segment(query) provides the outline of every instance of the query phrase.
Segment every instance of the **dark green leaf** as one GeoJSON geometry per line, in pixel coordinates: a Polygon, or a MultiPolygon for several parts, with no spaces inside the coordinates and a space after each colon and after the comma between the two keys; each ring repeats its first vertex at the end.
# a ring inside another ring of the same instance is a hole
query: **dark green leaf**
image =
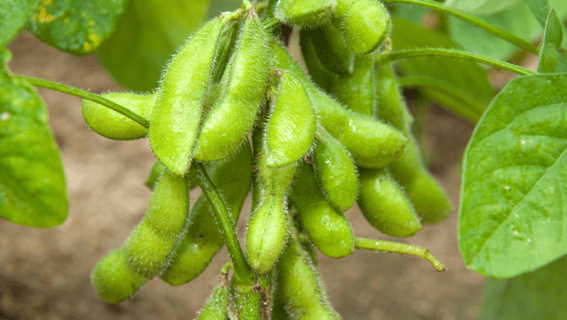
{"type": "Polygon", "coordinates": [[[12,77],[10,73],[0,68],[0,216],[15,223],[31,227],[46,228],[62,224],[67,217],[68,205],[64,173],[60,156],[53,137],[47,123],[47,112],[44,104],[33,87],[12,77]]]}
{"type": "Polygon", "coordinates": [[[461,11],[477,15],[488,15],[500,12],[505,10],[520,1],[520,0],[457,0],[446,0],[444,5],[461,11]]]}
{"type": "Polygon", "coordinates": [[[0,48],[9,42],[25,24],[32,11],[40,0],[4,0],[0,2],[0,48]]]}
{"type": "Polygon", "coordinates": [[[564,287],[567,283],[567,256],[558,260],[535,271],[510,279],[503,280],[490,278],[486,280],[483,295],[484,302],[480,320],[501,319],[528,320],[539,319],[553,320],[564,319],[567,312],[567,291],[564,287]]]}
{"type": "Polygon", "coordinates": [[[558,49],[561,45],[563,40],[563,31],[561,22],[559,19],[555,10],[551,9],[549,13],[547,18],[545,27],[543,43],[547,43],[554,44],[558,49]]]}
{"type": "Polygon", "coordinates": [[[116,0],[112,1],[102,0],[77,1],[73,0],[43,0],[33,11],[28,24],[28,29],[36,36],[44,42],[61,50],[78,55],[88,54],[96,50],[102,42],[111,35],[118,20],[126,5],[129,0],[116,0]]]}
{"type": "Polygon", "coordinates": [[[150,91],[156,88],[163,69],[172,56],[190,35],[194,31],[200,26],[206,13],[209,0],[174,0],[170,1],[152,0],[132,0],[117,25],[115,33],[106,41],[102,45],[97,54],[100,61],[118,83],[127,88],[137,91],[150,91]]]}
{"type": "MultiPolygon", "coordinates": [[[[409,76],[423,76],[433,79],[445,87],[449,86],[456,89],[460,95],[465,95],[476,101],[483,101],[485,106],[490,102],[494,93],[484,69],[477,64],[469,61],[455,60],[445,58],[427,57],[429,58],[410,59],[402,60],[397,64],[402,72],[409,76]]],[[[445,35],[437,31],[421,27],[404,19],[392,17],[394,27],[391,33],[392,43],[395,50],[430,47],[459,48],[452,40],[445,35]]],[[[456,99],[451,95],[438,90],[425,89],[424,92],[452,110],[470,110],[480,114],[484,110],[478,110],[478,104],[467,104],[463,99],[456,99]]]]}
{"type": "Polygon", "coordinates": [[[512,277],[540,267],[567,253],[567,239],[564,235],[567,228],[567,128],[567,74],[551,74],[519,77],[509,82],[495,98],[479,122],[467,147],[464,158],[460,209],[459,214],[459,244],[462,256],[469,268],[481,274],[504,278],[512,277]]]}
{"type": "Polygon", "coordinates": [[[563,38],[563,30],[560,22],[554,9],[551,9],[548,16],[544,33],[543,46],[541,50],[539,58],[540,58],[537,71],[541,73],[567,72],[567,64],[567,60],[558,49],[561,46],[563,38]]]}

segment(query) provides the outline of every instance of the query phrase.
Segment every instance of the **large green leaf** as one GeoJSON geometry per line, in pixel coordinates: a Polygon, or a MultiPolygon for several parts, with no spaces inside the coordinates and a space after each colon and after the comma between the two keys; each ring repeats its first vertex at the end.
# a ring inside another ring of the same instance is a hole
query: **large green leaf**
{"type": "Polygon", "coordinates": [[[149,91],[156,88],[163,69],[171,57],[193,32],[200,26],[207,11],[209,0],[173,0],[169,1],[153,0],[131,0],[130,4],[118,23],[114,34],[102,44],[97,54],[100,61],[118,83],[127,88],[137,91],[149,91]]]}
{"type": "Polygon", "coordinates": [[[540,267],[567,253],[567,188],[565,182],[567,178],[567,73],[519,77],[509,82],[495,98],[479,122],[467,147],[464,159],[458,233],[459,244],[463,258],[469,268],[481,274],[505,278],[515,276],[540,267]]]}
{"type": "MultiPolygon", "coordinates": [[[[65,180],[61,159],[53,137],[47,123],[47,112],[44,104],[33,87],[13,77],[3,66],[0,70],[0,216],[17,224],[41,228],[53,227],[62,224],[67,217],[68,207],[65,180]]],[[[2,66],[7,60],[7,52],[0,48],[0,53],[3,57],[2,66]]]]}
{"type": "MultiPolygon", "coordinates": [[[[453,17],[449,17],[449,34],[453,39],[467,50],[499,59],[507,59],[518,50],[516,46],[508,42],[489,34],[485,31],[453,17]]],[[[504,11],[487,16],[481,17],[486,21],[529,41],[535,42],[542,36],[543,28],[533,14],[528,5],[524,2],[518,2],[513,6],[504,11]]],[[[550,3],[556,9],[558,16],[562,19],[566,17],[567,13],[567,1],[561,0],[551,0],[550,3]]]]}
{"type": "Polygon", "coordinates": [[[444,5],[461,11],[466,12],[473,14],[484,15],[488,15],[500,12],[512,6],[521,0],[458,0],[446,0],[444,5]]]}
{"type": "MultiPolygon", "coordinates": [[[[444,87],[452,87],[453,95],[439,90],[425,89],[424,92],[444,105],[457,112],[462,109],[474,111],[477,120],[494,95],[485,70],[477,64],[469,61],[462,61],[444,58],[428,57],[426,58],[415,58],[403,60],[398,63],[399,69],[408,76],[420,76],[430,78],[444,87]],[[480,106],[466,103],[467,99],[454,99],[457,94],[480,102],[480,106]]],[[[431,47],[460,48],[457,44],[444,34],[435,30],[424,28],[404,19],[392,17],[394,27],[391,33],[392,43],[396,50],[431,47]]]]}
{"type": "Polygon", "coordinates": [[[122,12],[127,4],[128,0],[44,0],[34,10],[29,20],[28,29],[36,36],[44,42],[57,48],[78,55],[82,55],[90,53],[96,50],[102,42],[110,36],[122,12]]]}
{"type": "Polygon", "coordinates": [[[0,48],[9,42],[25,24],[32,11],[36,6],[39,0],[4,0],[0,2],[0,48]]]}
{"type": "Polygon", "coordinates": [[[567,283],[567,256],[558,260],[535,271],[510,279],[486,279],[483,295],[483,308],[479,319],[483,320],[498,319],[531,320],[536,319],[556,320],[564,319],[567,314],[567,291],[564,287],[567,283]]]}

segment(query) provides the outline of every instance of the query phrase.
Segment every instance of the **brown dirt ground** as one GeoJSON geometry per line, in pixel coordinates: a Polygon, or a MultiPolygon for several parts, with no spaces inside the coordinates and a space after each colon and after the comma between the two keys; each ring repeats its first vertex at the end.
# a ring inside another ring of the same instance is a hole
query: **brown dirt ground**
{"type": "MultiPolygon", "coordinates": [[[[0,219],[0,319],[191,319],[210,294],[210,289],[216,284],[218,272],[228,256],[224,248],[203,274],[191,283],[178,287],[171,287],[158,279],[149,282],[132,299],[117,305],[107,304],[98,297],[91,285],[89,278],[91,269],[108,251],[121,245],[133,227],[142,219],[151,192],[142,184],[155,159],[150,150],[147,139],[130,142],[117,142],[100,137],[90,130],[81,117],[80,99],[49,90],[38,89],[48,105],[51,125],[63,155],[70,199],[69,218],[62,226],[45,231],[19,226],[0,219]]],[[[355,208],[346,212],[358,236],[399,241],[428,248],[449,270],[439,274],[425,261],[413,257],[367,252],[359,252],[340,260],[321,257],[322,273],[333,305],[345,319],[475,319],[480,307],[482,277],[466,269],[458,251],[456,213],[439,225],[426,227],[416,235],[407,239],[392,239],[374,230],[355,208]]],[[[95,56],[76,57],[56,50],[43,44],[24,32],[8,46],[14,55],[10,68],[15,73],[38,77],[70,85],[96,93],[120,90],[97,64],[95,56]]],[[[433,157],[431,169],[450,195],[455,207],[458,202],[460,178],[460,158],[473,129],[472,125],[439,108],[432,108],[427,119],[426,142],[433,157]]],[[[240,234],[244,229],[245,217],[239,223],[240,234]]]]}

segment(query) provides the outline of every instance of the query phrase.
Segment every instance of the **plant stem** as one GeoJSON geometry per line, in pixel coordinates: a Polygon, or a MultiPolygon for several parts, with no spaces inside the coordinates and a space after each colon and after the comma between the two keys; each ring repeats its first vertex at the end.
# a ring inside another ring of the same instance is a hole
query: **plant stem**
{"type": "Polygon", "coordinates": [[[395,3],[405,3],[427,7],[441,12],[446,13],[480,28],[495,36],[507,41],[517,46],[522,49],[535,54],[539,54],[538,48],[533,44],[504,30],[497,27],[475,16],[464,13],[430,0],[382,0],[382,2],[395,3]]]}
{"type": "Polygon", "coordinates": [[[400,50],[382,54],[377,57],[377,63],[382,64],[387,64],[393,61],[402,59],[418,57],[445,57],[468,60],[485,64],[495,68],[507,71],[521,75],[527,75],[536,74],[536,72],[530,70],[504,61],[460,50],[440,48],[422,48],[420,49],[400,50]]]}
{"type": "Polygon", "coordinates": [[[275,18],[273,18],[269,20],[264,22],[263,25],[264,28],[269,30],[270,29],[280,24],[282,22],[275,18]]]}
{"type": "Polygon", "coordinates": [[[403,87],[424,87],[424,88],[437,91],[449,96],[461,102],[468,107],[463,107],[459,105],[450,106],[450,109],[456,113],[475,123],[479,120],[485,109],[487,104],[483,101],[472,98],[468,95],[462,92],[457,88],[451,85],[433,78],[424,76],[407,76],[398,78],[398,84],[403,87]]]}
{"type": "Polygon", "coordinates": [[[72,95],[80,98],[89,100],[105,106],[123,115],[147,128],[149,127],[149,121],[143,117],[132,111],[116,103],[102,97],[102,96],[85,91],[72,87],[42,79],[20,75],[13,75],[17,78],[23,81],[26,81],[35,86],[49,89],[72,95]]]}
{"type": "Polygon", "coordinates": [[[210,179],[202,163],[193,163],[193,165],[197,174],[198,183],[211,205],[215,214],[216,220],[219,226],[234,267],[234,272],[238,282],[243,284],[252,285],[255,279],[255,275],[246,260],[237,238],[233,225],[225,206],[216,189],[213,183],[210,179]]]}
{"type": "Polygon", "coordinates": [[[361,249],[374,251],[396,253],[398,254],[409,255],[420,257],[430,262],[433,267],[439,272],[446,271],[445,267],[430,253],[428,249],[409,245],[400,243],[370,239],[360,238],[355,238],[355,246],[357,249],[361,249]]]}

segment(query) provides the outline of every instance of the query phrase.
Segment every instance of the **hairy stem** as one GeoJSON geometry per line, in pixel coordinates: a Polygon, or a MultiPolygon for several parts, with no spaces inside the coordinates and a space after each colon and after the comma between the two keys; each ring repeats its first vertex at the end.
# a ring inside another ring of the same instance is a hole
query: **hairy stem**
{"type": "Polygon", "coordinates": [[[536,74],[536,72],[530,70],[504,61],[460,50],[440,48],[424,48],[418,49],[400,50],[382,54],[383,55],[378,56],[377,62],[381,64],[387,64],[393,61],[407,58],[426,57],[446,57],[467,60],[485,64],[489,66],[514,73],[521,75],[527,75],[536,74]]]}
{"type": "Polygon", "coordinates": [[[238,240],[230,218],[225,205],[219,195],[216,188],[207,173],[202,163],[194,163],[195,168],[199,185],[212,206],[214,213],[224,239],[225,243],[233,264],[234,272],[238,282],[249,285],[253,284],[255,277],[254,273],[248,264],[238,240]]]}
{"type": "Polygon", "coordinates": [[[439,272],[446,270],[444,266],[430,253],[428,249],[409,245],[400,243],[370,239],[360,238],[355,238],[355,247],[359,249],[383,252],[387,252],[420,257],[430,262],[433,267],[439,272]]]}
{"type": "Polygon", "coordinates": [[[382,2],[395,3],[404,3],[422,6],[438,11],[449,14],[457,18],[469,23],[482,29],[493,35],[511,43],[522,49],[535,54],[539,54],[538,48],[533,44],[504,30],[497,27],[475,16],[461,12],[449,7],[446,7],[437,2],[429,0],[382,0],[382,2]]]}
{"type": "Polygon", "coordinates": [[[15,75],[16,78],[27,82],[35,86],[49,89],[72,95],[80,98],[89,100],[107,107],[123,115],[147,128],[149,127],[149,121],[143,117],[132,111],[116,103],[102,97],[102,96],[85,91],[72,87],[42,79],[20,75],[15,75]]]}

